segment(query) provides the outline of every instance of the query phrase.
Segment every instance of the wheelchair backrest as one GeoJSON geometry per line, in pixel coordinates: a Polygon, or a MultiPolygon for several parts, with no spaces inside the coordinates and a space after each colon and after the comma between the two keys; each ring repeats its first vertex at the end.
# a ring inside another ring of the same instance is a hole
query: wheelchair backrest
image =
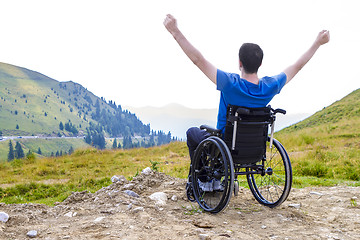
{"type": "Polygon", "coordinates": [[[268,130],[269,124],[272,124],[275,119],[271,111],[271,107],[259,108],[249,108],[231,105],[229,105],[227,109],[227,121],[225,129],[224,140],[231,152],[232,157],[235,164],[252,164],[260,161],[266,157],[266,143],[268,139],[268,130]]]}

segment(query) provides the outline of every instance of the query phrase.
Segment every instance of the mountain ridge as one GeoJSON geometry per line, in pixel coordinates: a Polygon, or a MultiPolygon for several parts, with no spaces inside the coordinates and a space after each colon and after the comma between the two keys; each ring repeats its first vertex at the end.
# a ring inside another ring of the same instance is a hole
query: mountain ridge
{"type": "Polygon", "coordinates": [[[35,71],[5,63],[0,63],[0,124],[3,135],[18,135],[22,134],[33,135],[71,135],[73,134],[59,129],[60,121],[64,124],[69,122],[78,128],[78,134],[82,135],[86,134],[87,130],[91,125],[91,121],[95,125],[101,124],[108,136],[120,136],[149,134],[151,126],[142,124],[136,115],[132,114],[126,110],[122,110],[121,105],[117,105],[112,101],[106,102],[106,100],[95,95],[80,84],[72,81],[60,82],[45,75],[35,71]],[[117,114],[123,125],[117,126],[120,130],[114,132],[114,124],[109,123],[103,116],[107,118],[113,118],[117,114]]]}

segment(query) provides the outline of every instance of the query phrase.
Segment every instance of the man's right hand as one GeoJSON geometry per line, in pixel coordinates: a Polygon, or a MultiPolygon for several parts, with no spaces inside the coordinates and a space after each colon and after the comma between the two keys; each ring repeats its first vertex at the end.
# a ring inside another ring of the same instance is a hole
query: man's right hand
{"type": "Polygon", "coordinates": [[[329,42],[330,38],[330,34],[328,30],[322,30],[318,35],[316,39],[312,45],[295,63],[284,70],[284,72],[287,76],[287,80],[286,83],[288,83],[305,65],[313,56],[320,46],[329,42]]]}

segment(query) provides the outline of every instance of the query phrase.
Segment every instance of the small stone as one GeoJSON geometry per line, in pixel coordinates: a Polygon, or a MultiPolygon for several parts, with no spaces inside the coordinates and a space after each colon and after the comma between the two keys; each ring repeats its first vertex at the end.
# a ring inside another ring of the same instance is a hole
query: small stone
{"type": "Polygon", "coordinates": [[[136,193],[134,191],[128,190],[126,190],[123,192],[132,197],[139,198],[140,196],[136,193]]]}
{"type": "Polygon", "coordinates": [[[9,215],[8,214],[4,212],[0,212],[0,221],[3,222],[7,222],[9,218],[9,215]]]}
{"type": "Polygon", "coordinates": [[[289,204],[288,206],[293,208],[300,209],[301,205],[302,204],[289,204]]]}
{"type": "Polygon", "coordinates": [[[67,213],[63,216],[69,217],[71,217],[69,218],[73,217],[73,212],[69,212],[67,213]]]}
{"type": "Polygon", "coordinates": [[[157,205],[166,205],[167,199],[168,199],[166,194],[162,192],[156,192],[149,196],[150,199],[156,202],[157,205]]]}
{"type": "Polygon", "coordinates": [[[143,169],[141,173],[145,175],[148,175],[152,173],[153,172],[150,167],[146,167],[148,168],[143,169]]]}
{"type": "Polygon", "coordinates": [[[314,195],[323,196],[324,194],[317,192],[313,191],[309,193],[311,194],[309,195],[314,195]]]}
{"type": "Polygon", "coordinates": [[[176,202],[178,199],[179,198],[175,195],[174,194],[171,198],[172,201],[176,202]]]}
{"type": "Polygon", "coordinates": [[[132,212],[135,212],[133,213],[144,211],[144,208],[142,207],[137,207],[133,209],[132,212]]]}
{"type": "Polygon", "coordinates": [[[199,234],[199,239],[202,240],[210,240],[211,239],[209,235],[205,234],[199,234]]]}
{"type": "Polygon", "coordinates": [[[133,206],[131,202],[127,207],[128,210],[131,210],[133,206]]]}
{"type": "Polygon", "coordinates": [[[262,229],[266,229],[268,227],[266,225],[262,225],[261,227],[262,229]]]}
{"type": "Polygon", "coordinates": [[[106,218],[104,217],[99,217],[95,219],[94,222],[99,222],[103,220],[104,219],[106,218]]]}
{"type": "Polygon", "coordinates": [[[351,200],[355,201],[355,200],[359,199],[355,196],[350,198],[352,199],[351,200]]]}
{"type": "Polygon", "coordinates": [[[124,185],[123,188],[124,189],[130,190],[134,188],[135,186],[135,184],[131,183],[124,185]]]}
{"type": "Polygon", "coordinates": [[[35,230],[29,230],[31,231],[27,232],[27,236],[31,238],[35,238],[37,235],[37,231],[35,230]]]}
{"type": "Polygon", "coordinates": [[[111,178],[112,183],[118,182],[120,179],[118,176],[115,175],[112,177],[111,178]]]}

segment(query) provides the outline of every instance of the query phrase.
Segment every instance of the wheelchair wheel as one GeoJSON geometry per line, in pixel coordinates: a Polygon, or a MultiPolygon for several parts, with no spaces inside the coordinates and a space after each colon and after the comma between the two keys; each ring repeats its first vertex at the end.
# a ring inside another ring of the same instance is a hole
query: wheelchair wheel
{"type": "Polygon", "coordinates": [[[262,204],[271,208],[275,207],[279,205],[286,200],[290,192],[292,183],[292,170],[290,160],[284,148],[279,141],[273,138],[273,145],[270,150],[269,144],[269,140],[268,138],[266,153],[266,160],[262,169],[262,174],[248,174],[247,179],[250,189],[257,201],[262,204]]]}
{"type": "Polygon", "coordinates": [[[217,213],[224,209],[229,202],[234,186],[234,168],[231,155],[225,143],[219,137],[209,137],[201,142],[197,148],[194,156],[191,171],[194,197],[202,209],[208,212],[217,213]]]}

